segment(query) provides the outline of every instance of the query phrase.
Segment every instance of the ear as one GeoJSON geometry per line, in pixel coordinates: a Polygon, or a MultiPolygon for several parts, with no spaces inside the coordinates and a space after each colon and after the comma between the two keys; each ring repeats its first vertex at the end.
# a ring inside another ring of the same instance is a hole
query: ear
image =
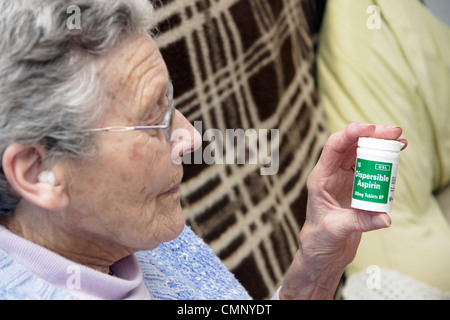
{"type": "Polygon", "coordinates": [[[63,209],[69,204],[69,198],[65,188],[63,172],[61,166],[55,165],[49,169],[44,167],[43,162],[46,152],[45,148],[40,145],[25,145],[17,143],[13,143],[7,147],[3,155],[2,164],[4,173],[8,181],[14,190],[25,200],[41,208],[53,211],[58,211],[63,209]],[[53,184],[39,178],[40,173],[46,170],[50,170],[54,176],[53,184]]]}

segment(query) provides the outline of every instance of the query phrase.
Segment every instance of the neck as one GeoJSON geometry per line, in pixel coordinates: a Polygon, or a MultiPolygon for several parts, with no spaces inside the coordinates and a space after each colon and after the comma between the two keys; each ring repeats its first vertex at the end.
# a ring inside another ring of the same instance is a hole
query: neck
{"type": "Polygon", "coordinates": [[[26,239],[58,254],[74,262],[108,274],[113,264],[134,252],[133,250],[127,249],[99,238],[94,235],[82,232],[74,226],[67,228],[61,226],[58,222],[58,215],[63,213],[47,212],[34,208],[34,210],[27,210],[19,205],[12,217],[0,219],[0,223],[2,224],[12,232],[26,239]]]}

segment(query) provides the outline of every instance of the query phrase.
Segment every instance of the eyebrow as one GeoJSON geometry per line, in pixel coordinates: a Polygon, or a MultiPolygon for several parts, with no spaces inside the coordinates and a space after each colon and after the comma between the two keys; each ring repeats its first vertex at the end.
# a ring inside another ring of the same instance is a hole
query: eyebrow
{"type": "MultiPolygon", "coordinates": [[[[140,107],[136,117],[132,117],[136,120],[146,119],[150,115],[153,110],[153,108],[157,106],[159,102],[163,97],[167,96],[168,92],[169,83],[172,83],[172,80],[167,70],[166,72],[166,77],[160,82],[153,86],[154,90],[149,96],[149,99],[146,101],[140,99],[141,103],[144,102],[141,106],[137,106],[133,101],[133,103],[127,102],[121,102],[121,101],[114,92],[107,89],[107,95],[121,107],[126,110],[132,110],[137,108],[135,107],[140,107]],[[162,82],[164,85],[157,85],[162,82]]],[[[147,86],[144,86],[144,90],[140,92],[145,92],[147,86]]]]}
{"type": "Polygon", "coordinates": [[[164,86],[157,86],[161,89],[157,90],[156,94],[152,95],[156,97],[156,100],[152,99],[150,99],[150,101],[145,103],[145,112],[143,112],[143,118],[145,118],[154,110],[152,109],[158,106],[161,99],[168,96],[169,90],[169,84],[171,83],[171,79],[169,76],[168,79],[164,86]],[[149,102],[151,101],[155,101],[153,103],[149,102]]]}

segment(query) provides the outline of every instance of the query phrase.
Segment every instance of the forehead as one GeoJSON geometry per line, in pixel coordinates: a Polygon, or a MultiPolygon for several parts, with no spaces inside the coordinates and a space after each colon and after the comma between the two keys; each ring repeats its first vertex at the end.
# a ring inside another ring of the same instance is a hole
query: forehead
{"type": "Polygon", "coordinates": [[[121,103],[128,105],[145,104],[156,100],[167,90],[168,76],[167,69],[163,59],[159,51],[151,37],[142,35],[126,40],[107,57],[107,67],[103,70],[106,76],[107,88],[110,94],[121,103]]]}

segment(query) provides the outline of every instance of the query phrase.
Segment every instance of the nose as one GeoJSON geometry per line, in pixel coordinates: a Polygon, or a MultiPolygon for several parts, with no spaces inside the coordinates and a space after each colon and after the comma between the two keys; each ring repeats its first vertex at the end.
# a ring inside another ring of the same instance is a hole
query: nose
{"type": "Polygon", "coordinates": [[[181,164],[181,158],[182,156],[193,152],[201,146],[201,135],[183,115],[177,110],[175,110],[172,133],[171,136],[172,161],[177,164],[181,164]]]}

